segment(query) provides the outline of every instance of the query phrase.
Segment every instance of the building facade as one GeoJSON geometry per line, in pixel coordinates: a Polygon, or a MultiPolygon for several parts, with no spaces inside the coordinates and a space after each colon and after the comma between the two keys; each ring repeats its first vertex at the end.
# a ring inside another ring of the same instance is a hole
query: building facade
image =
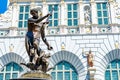
{"type": "Polygon", "coordinates": [[[39,14],[44,16],[48,13],[54,8],[52,15],[49,19],[50,23],[46,29],[46,36],[49,43],[53,46],[53,50],[52,51],[48,51],[46,46],[45,45],[42,41],[41,39],[40,43],[40,47],[48,53],[51,53],[51,57],[49,60],[50,62],[49,67],[54,67],[54,69],[49,72],[52,76],[52,80],[87,80],[91,79],[91,74],[95,75],[94,76],[94,80],[120,80],[120,25],[120,0],[10,0],[10,4],[7,11],[3,14],[0,14],[0,80],[9,80],[10,78],[14,78],[18,77],[23,73],[27,71],[29,69],[19,64],[22,62],[26,63],[30,60],[25,49],[25,35],[27,31],[27,19],[31,16],[29,12],[31,8],[38,8],[39,12],[39,14]],[[93,56],[93,69],[95,70],[89,70],[89,68],[87,60],[87,55],[91,49],[93,56]]]}

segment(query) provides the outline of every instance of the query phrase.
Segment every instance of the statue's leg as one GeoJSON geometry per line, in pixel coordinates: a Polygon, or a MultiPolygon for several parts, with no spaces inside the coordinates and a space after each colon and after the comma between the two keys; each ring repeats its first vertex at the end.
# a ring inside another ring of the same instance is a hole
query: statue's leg
{"type": "Polygon", "coordinates": [[[32,54],[30,57],[30,62],[32,62],[34,57],[32,54]]]}
{"type": "Polygon", "coordinates": [[[33,55],[34,51],[31,41],[30,43],[30,41],[28,36],[26,36],[25,39],[25,44],[26,50],[28,54],[29,58],[29,62],[32,62],[34,57],[34,53],[33,55]]]}
{"type": "Polygon", "coordinates": [[[29,47],[28,38],[29,37],[25,36],[25,47],[28,54],[30,57],[29,47]]]}
{"type": "Polygon", "coordinates": [[[34,47],[37,51],[37,55],[40,56],[41,48],[40,49],[39,44],[40,40],[37,38],[35,38],[34,41],[33,46],[34,44],[34,47]]]}

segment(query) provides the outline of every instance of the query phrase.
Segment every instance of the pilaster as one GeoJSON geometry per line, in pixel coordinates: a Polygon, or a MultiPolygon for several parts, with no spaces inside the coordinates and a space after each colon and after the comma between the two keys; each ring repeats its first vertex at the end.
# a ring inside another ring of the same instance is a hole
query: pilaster
{"type": "Polygon", "coordinates": [[[115,24],[116,23],[115,16],[114,1],[115,0],[109,0],[108,3],[108,11],[110,19],[110,23],[109,21],[110,24],[115,24]]]}
{"type": "Polygon", "coordinates": [[[67,23],[67,13],[66,15],[67,10],[66,5],[64,1],[65,0],[61,0],[60,5],[60,12],[59,10],[60,14],[60,27],[59,25],[60,30],[60,34],[67,34],[67,25],[66,27],[67,23]]]}
{"type": "Polygon", "coordinates": [[[81,13],[77,15],[81,15],[79,17],[79,25],[84,24],[85,24],[84,17],[84,13],[83,6],[83,2],[80,0],[79,3],[79,13],[81,13]]]}
{"type": "Polygon", "coordinates": [[[19,7],[17,3],[15,3],[17,2],[13,3],[12,8],[12,16],[13,14],[12,19],[12,23],[10,27],[9,26],[9,31],[8,35],[11,36],[16,36],[17,34],[17,30],[19,17],[19,7]]]}
{"type": "Polygon", "coordinates": [[[79,3],[79,15],[78,13],[79,17],[79,21],[78,19],[79,23],[79,26],[80,34],[85,34],[86,33],[85,30],[85,25],[84,27],[85,23],[84,18],[84,14],[83,5],[84,7],[82,0],[80,0],[79,3]]]}
{"type": "Polygon", "coordinates": [[[91,22],[92,26],[91,24],[92,28],[92,33],[98,33],[98,29],[97,26],[98,22],[97,17],[97,11],[96,4],[94,0],[91,0],[91,19],[92,21],[91,22]]]}
{"type": "Polygon", "coordinates": [[[66,9],[66,5],[64,1],[65,0],[61,0],[60,5],[61,6],[60,9],[60,23],[61,21],[60,25],[67,25],[67,18],[66,15],[67,17],[66,11],[67,7],[66,9]]]}
{"type": "Polygon", "coordinates": [[[97,24],[97,11],[96,4],[94,0],[91,0],[91,12],[92,16],[91,14],[92,22],[92,24],[97,24]]]}
{"type": "Polygon", "coordinates": [[[48,6],[46,2],[46,0],[43,0],[43,1],[42,5],[43,3],[42,10],[42,16],[46,16],[44,15],[48,14],[48,6]]]}
{"type": "Polygon", "coordinates": [[[18,22],[19,18],[18,20],[19,14],[19,9],[18,11],[19,7],[17,3],[13,3],[12,8],[13,9],[12,12],[13,15],[12,20],[12,26],[10,27],[18,27],[18,22]]]}
{"type": "Polygon", "coordinates": [[[115,24],[117,24],[116,17],[116,12],[115,14],[116,10],[115,12],[115,6],[114,8],[115,4],[114,0],[109,0],[108,3],[108,8],[109,12],[108,10],[109,14],[109,23],[111,27],[112,31],[112,33],[118,33],[119,31],[119,29],[117,25],[115,24]]]}

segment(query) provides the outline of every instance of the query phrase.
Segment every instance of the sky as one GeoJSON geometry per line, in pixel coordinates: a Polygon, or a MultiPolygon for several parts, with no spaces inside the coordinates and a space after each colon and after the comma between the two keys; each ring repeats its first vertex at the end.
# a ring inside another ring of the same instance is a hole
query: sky
{"type": "Polygon", "coordinates": [[[9,1],[7,0],[0,0],[0,14],[6,13],[5,12],[7,9],[7,5],[8,7],[9,1]]]}

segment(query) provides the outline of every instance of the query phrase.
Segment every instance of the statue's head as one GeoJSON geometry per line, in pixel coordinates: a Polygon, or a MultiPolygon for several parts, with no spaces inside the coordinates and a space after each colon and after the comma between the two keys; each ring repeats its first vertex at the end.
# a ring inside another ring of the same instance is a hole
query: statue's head
{"type": "Polygon", "coordinates": [[[42,7],[36,7],[30,10],[30,14],[34,17],[34,16],[37,17],[41,17],[42,15],[42,7]]]}
{"type": "Polygon", "coordinates": [[[31,9],[30,11],[30,13],[34,18],[38,18],[38,10],[34,8],[35,9],[31,9]]]}

